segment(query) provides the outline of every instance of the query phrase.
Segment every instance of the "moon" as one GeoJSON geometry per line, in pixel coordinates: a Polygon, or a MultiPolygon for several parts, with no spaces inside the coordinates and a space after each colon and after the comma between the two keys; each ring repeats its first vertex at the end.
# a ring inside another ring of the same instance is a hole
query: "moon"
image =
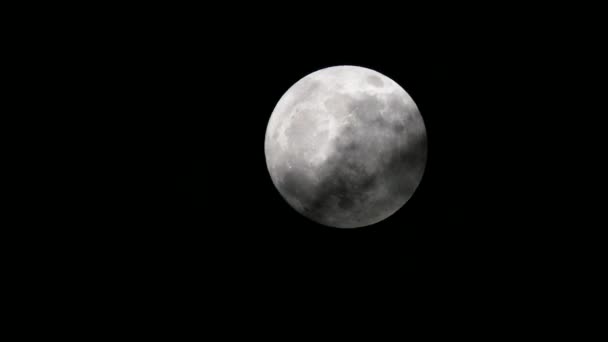
{"type": "Polygon", "coordinates": [[[265,154],[267,167],[273,183],[286,202],[299,213],[313,221],[326,226],[340,228],[358,228],[378,223],[395,213],[410,199],[420,183],[426,166],[427,148],[426,129],[418,108],[408,93],[394,81],[379,72],[358,66],[336,66],[319,70],[304,77],[294,84],[279,100],[270,116],[265,135],[265,154]]]}

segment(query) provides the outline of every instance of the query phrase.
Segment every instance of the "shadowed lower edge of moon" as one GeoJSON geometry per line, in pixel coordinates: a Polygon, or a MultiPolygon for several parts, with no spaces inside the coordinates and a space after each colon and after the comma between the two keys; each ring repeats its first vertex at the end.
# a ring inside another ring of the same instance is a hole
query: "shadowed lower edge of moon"
{"type": "Polygon", "coordinates": [[[325,169],[322,179],[318,184],[314,185],[296,170],[287,170],[281,179],[277,183],[277,188],[288,203],[303,215],[314,222],[330,227],[341,228],[356,228],[375,224],[389,217],[402,207],[410,198],[418,187],[425,169],[426,159],[426,136],[422,135],[414,144],[411,149],[395,154],[385,165],[383,170],[375,174],[366,174],[342,156],[337,156],[328,162],[330,166],[325,169]],[[383,181],[382,187],[387,191],[379,197],[375,197],[375,192],[383,181]],[[352,176],[354,170],[356,177],[352,176]]]}

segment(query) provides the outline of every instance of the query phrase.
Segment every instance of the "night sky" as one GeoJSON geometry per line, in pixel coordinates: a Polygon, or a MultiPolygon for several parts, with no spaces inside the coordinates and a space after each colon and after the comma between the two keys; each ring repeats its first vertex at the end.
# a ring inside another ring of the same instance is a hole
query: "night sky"
{"type": "Polygon", "coordinates": [[[132,140],[121,156],[127,165],[136,166],[121,181],[129,191],[119,194],[124,220],[109,233],[119,255],[137,258],[144,269],[173,276],[193,286],[204,283],[239,290],[239,284],[286,283],[334,284],[329,289],[359,285],[385,284],[395,288],[413,286],[422,293],[442,293],[448,283],[452,292],[462,283],[496,282],[511,271],[534,274],[536,267],[528,262],[540,253],[536,247],[543,243],[549,228],[542,226],[542,216],[534,215],[538,189],[529,186],[542,176],[529,166],[536,160],[526,141],[535,109],[530,102],[538,95],[525,71],[535,60],[522,57],[521,50],[531,51],[535,42],[510,39],[512,33],[496,25],[489,39],[474,26],[400,21],[383,22],[380,30],[356,26],[348,31],[313,24],[316,29],[282,30],[280,26],[244,25],[231,30],[196,21],[173,21],[169,27],[156,25],[142,34],[123,39],[118,62],[121,78],[115,92],[125,98],[113,115],[115,122],[132,140]],[[265,130],[275,104],[291,85],[314,70],[337,65],[355,65],[373,69],[398,82],[416,102],[426,125],[428,152],[425,174],[414,196],[396,213],[378,224],[358,229],[336,229],[318,225],[294,211],[277,192],[268,173],[264,153],[265,130]]]}

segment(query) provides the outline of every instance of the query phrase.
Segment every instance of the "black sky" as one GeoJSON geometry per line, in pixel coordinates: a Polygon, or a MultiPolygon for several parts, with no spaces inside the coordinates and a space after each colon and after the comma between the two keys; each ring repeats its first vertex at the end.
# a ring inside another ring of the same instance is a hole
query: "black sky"
{"type": "Polygon", "coordinates": [[[7,200],[19,208],[15,222],[5,219],[5,232],[17,232],[21,239],[5,238],[7,267],[18,271],[4,276],[11,289],[5,292],[19,310],[7,309],[9,316],[26,325],[22,332],[111,332],[113,327],[132,328],[137,335],[167,329],[172,340],[180,332],[206,336],[269,334],[284,328],[297,337],[322,325],[356,333],[381,319],[383,328],[373,328],[375,341],[386,328],[397,328],[396,335],[412,337],[410,326],[422,327],[424,334],[474,332],[488,326],[497,335],[551,321],[540,333],[559,332],[571,323],[568,317],[595,310],[567,308],[568,302],[598,304],[589,289],[603,272],[589,261],[600,260],[605,247],[590,248],[602,221],[576,212],[575,207],[596,208],[604,202],[571,190],[590,190],[601,196],[598,184],[585,185],[590,161],[603,161],[605,152],[587,153],[603,135],[591,133],[593,116],[604,117],[602,108],[582,109],[594,92],[583,90],[587,82],[568,78],[578,74],[604,82],[584,48],[587,42],[599,52],[606,37],[595,38],[605,20],[587,15],[604,11],[587,8],[578,14],[571,4],[502,4],[353,2],[335,7],[307,2],[148,3],[143,4],[29,5],[19,13],[7,11],[7,38],[18,42],[4,50],[24,64],[5,62],[7,71],[17,73],[18,82],[8,81],[8,89],[18,93],[16,111],[6,106],[6,117],[22,119],[25,135],[12,123],[6,124],[8,153],[20,155],[19,161],[5,160],[6,168],[23,170],[24,180],[7,177],[6,184],[18,187],[20,194],[7,200]],[[338,229],[318,225],[294,211],[277,192],[267,171],[264,153],[265,129],[275,105],[289,87],[311,72],[335,65],[356,65],[376,70],[399,83],[415,101],[425,122],[428,150],[425,173],[415,194],[398,212],[381,222],[361,229],[338,229]],[[577,90],[585,96],[576,104],[572,99],[577,90]],[[567,317],[567,325],[553,319],[552,315],[567,317]],[[20,145],[32,145],[31,151],[18,151],[20,145]],[[335,323],[348,316],[350,326],[335,323]]]}
{"type": "MultiPolygon", "coordinates": [[[[120,202],[114,205],[125,218],[109,234],[120,252],[146,257],[146,266],[175,274],[199,271],[214,279],[225,277],[233,280],[303,278],[313,282],[356,278],[366,284],[378,282],[440,289],[443,283],[463,278],[470,280],[493,279],[508,271],[534,272],[534,260],[548,232],[536,203],[542,174],[533,168],[538,147],[528,141],[537,127],[538,99],[544,95],[535,88],[536,79],[545,72],[536,49],[536,40],[508,26],[508,22],[486,20],[470,22],[450,21],[380,20],[361,28],[356,20],[325,26],[326,20],[313,24],[246,21],[226,21],[223,26],[200,20],[168,20],[165,24],[154,21],[128,30],[97,58],[108,61],[99,68],[106,78],[116,77],[114,85],[108,92],[116,108],[108,118],[128,141],[119,156],[124,164],[120,179],[120,202]],[[369,227],[351,230],[333,229],[315,224],[294,211],[275,190],[266,168],[264,153],[265,127],[276,103],[290,86],[308,73],[334,65],[358,65],[376,70],[398,82],[417,103],[427,128],[428,154],[426,170],[418,190],[403,208],[386,220],[369,227]]],[[[198,275],[190,279],[199,283],[208,276],[198,275]]]]}

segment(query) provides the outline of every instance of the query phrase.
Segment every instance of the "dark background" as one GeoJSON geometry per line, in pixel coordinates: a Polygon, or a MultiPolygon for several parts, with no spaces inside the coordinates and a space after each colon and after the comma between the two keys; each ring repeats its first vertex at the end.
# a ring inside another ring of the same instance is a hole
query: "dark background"
{"type": "Polygon", "coordinates": [[[140,151],[154,161],[149,182],[152,205],[142,212],[141,238],[152,242],[154,254],[165,253],[182,267],[208,266],[221,272],[244,272],[256,277],[280,278],[291,274],[321,281],[345,273],[369,283],[383,277],[408,282],[455,277],[483,277],[517,262],[530,240],[530,232],[516,221],[525,207],[516,177],[524,160],[514,163],[512,157],[524,159],[524,155],[516,152],[524,133],[513,120],[514,112],[521,116],[527,105],[516,75],[522,56],[502,41],[498,31],[492,38],[497,44],[446,29],[436,32],[421,26],[399,26],[382,30],[338,31],[330,35],[320,30],[285,35],[275,30],[247,32],[243,30],[216,38],[210,31],[203,34],[185,33],[143,43],[131,65],[136,71],[137,85],[143,84],[145,91],[135,90],[143,107],[137,109],[140,151]],[[320,68],[343,64],[363,66],[379,71],[397,81],[415,100],[424,118],[428,136],[428,162],[423,180],[412,199],[396,214],[374,226],[353,230],[332,229],[313,223],[290,208],[273,186],[265,165],[264,142],[266,124],[279,98],[295,81],[320,68]]]}
{"type": "Polygon", "coordinates": [[[287,291],[302,293],[315,289],[330,295],[344,290],[381,295],[386,292],[406,297],[455,299],[482,293],[502,293],[506,299],[559,265],[552,251],[565,232],[548,223],[546,190],[562,183],[547,182],[552,173],[540,167],[555,147],[547,121],[554,114],[546,106],[555,93],[543,86],[556,80],[549,46],[562,36],[524,16],[514,25],[511,17],[479,16],[419,17],[413,14],[375,15],[249,16],[233,17],[208,11],[202,16],[180,13],[128,16],[109,31],[102,29],[86,35],[87,48],[79,53],[99,85],[94,95],[99,110],[100,150],[112,163],[98,165],[100,193],[96,216],[103,225],[81,248],[104,245],[98,262],[125,277],[151,280],[160,286],[181,286],[186,294],[205,286],[244,300],[287,291]],[[336,65],[357,65],[373,69],[397,81],[415,100],[425,122],[428,139],[428,160],[422,182],[410,201],[393,216],[372,226],[353,230],[324,227],[301,216],[284,201],[275,188],[265,167],[264,144],[266,126],[277,101],[292,84],[313,71],[336,65]]]}
{"type": "MultiPolygon", "coordinates": [[[[197,4],[187,7],[151,4],[80,8],[55,4],[28,6],[7,33],[17,44],[6,51],[20,62],[5,65],[19,76],[9,87],[14,93],[22,128],[6,124],[5,130],[19,135],[6,146],[14,153],[21,144],[33,147],[15,164],[26,180],[6,179],[19,189],[20,196],[8,199],[21,210],[4,209],[17,217],[17,239],[4,239],[9,251],[6,264],[18,271],[6,281],[26,294],[6,291],[28,315],[34,314],[53,325],[55,316],[72,327],[81,325],[58,314],[64,308],[88,323],[103,325],[88,332],[107,331],[107,326],[120,325],[154,333],[173,318],[179,327],[201,327],[204,334],[210,326],[226,334],[274,330],[294,322],[312,326],[354,315],[365,323],[379,317],[385,326],[421,325],[426,333],[472,331],[488,326],[498,332],[539,325],[539,318],[593,311],[566,309],[569,303],[597,303],[596,298],[580,299],[597,280],[585,281],[585,276],[602,275],[591,264],[604,249],[589,247],[588,241],[604,242],[586,231],[585,226],[602,227],[574,210],[576,204],[589,209],[590,196],[569,194],[574,189],[598,191],[596,185],[584,186],[589,160],[602,160],[603,152],[586,157],[585,151],[600,135],[590,134],[590,118],[604,112],[582,109],[593,92],[581,91],[584,99],[573,104],[572,97],[586,83],[569,76],[583,74],[602,81],[583,49],[585,39],[598,48],[604,42],[589,33],[605,32],[592,24],[602,22],[570,8],[501,5],[432,4],[424,11],[409,3],[400,8],[379,3],[353,4],[333,9],[308,3],[253,5],[227,3],[225,9],[197,4]],[[346,63],[374,69],[395,80],[414,98],[425,122],[428,139],[428,160],[422,182],[410,201],[394,215],[373,226],[351,230],[323,227],[297,214],[280,196],[267,173],[263,146],[267,122],[278,100],[295,81],[318,69],[346,63]],[[295,319],[292,313],[303,313],[307,319],[295,319]],[[102,319],[85,314],[94,310],[102,319]]],[[[298,335],[309,326],[290,330],[298,335]]]]}

